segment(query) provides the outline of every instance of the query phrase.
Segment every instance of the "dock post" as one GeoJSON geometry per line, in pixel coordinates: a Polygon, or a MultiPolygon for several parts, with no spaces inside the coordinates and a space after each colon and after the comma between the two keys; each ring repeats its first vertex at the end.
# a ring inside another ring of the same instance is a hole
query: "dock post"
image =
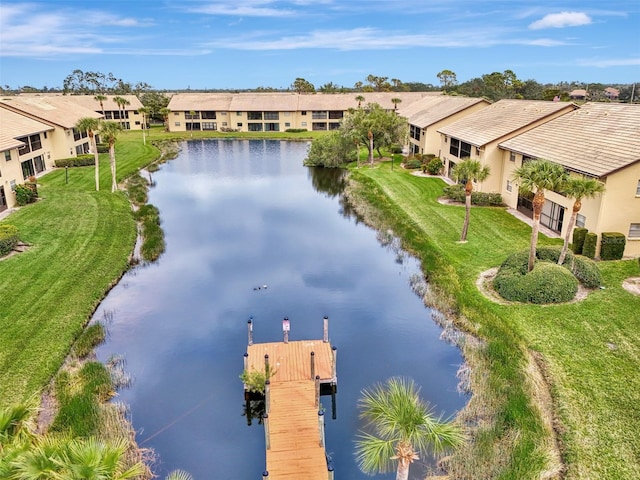
{"type": "Polygon", "coordinates": [[[328,316],[324,316],[323,321],[323,341],[324,343],[328,343],[329,339],[328,332],[328,316]]]}
{"type": "Polygon", "coordinates": [[[266,379],[265,386],[265,412],[268,414],[270,411],[270,381],[266,379]]]}
{"type": "Polygon", "coordinates": [[[334,469],[333,465],[329,465],[328,468],[328,480],[334,480],[334,469]]]}
{"type": "Polygon", "coordinates": [[[320,376],[318,375],[316,376],[315,377],[315,406],[319,408],[320,402],[320,376]]]}
{"type": "Polygon", "coordinates": [[[331,384],[332,410],[332,419],[335,420],[337,419],[336,395],[336,385],[333,381],[331,384]]]}
{"type": "Polygon", "coordinates": [[[265,367],[265,375],[268,379],[269,375],[269,355],[267,354],[266,353],[264,357],[265,367]]]}
{"type": "Polygon", "coordinates": [[[332,367],[332,377],[334,382],[336,381],[337,375],[337,347],[333,345],[332,350],[333,354],[332,367]]]}
{"type": "Polygon", "coordinates": [[[312,351],[310,354],[310,358],[311,374],[311,379],[315,379],[315,352],[312,351]]]}
{"type": "Polygon", "coordinates": [[[324,420],[324,413],[322,409],[321,408],[318,412],[319,431],[320,439],[319,446],[324,448],[325,444],[324,420]]]}
{"type": "Polygon", "coordinates": [[[269,420],[268,415],[266,412],[263,416],[263,421],[265,432],[265,437],[266,449],[270,451],[270,439],[269,420]]]}
{"type": "Polygon", "coordinates": [[[289,336],[290,324],[288,317],[285,317],[283,321],[283,331],[284,343],[287,344],[289,340],[289,336]]]}
{"type": "Polygon", "coordinates": [[[262,479],[264,480],[268,479],[269,476],[269,472],[265,470],[262,474],[262,479]]]}
{"type": "Polygon", "coordinates": [[[248,321],[248,344],[249,346],[253,345],[253,332],[252,325],[253,327],[252,318],[251,316],[250,319],[248,321]]]}
{"type": "Polygon", "coordinates": [[[245,352],[244,357],[244,369],[245,371],[248,370],[248,359],[249,355],[248,352],[245,352]]]}

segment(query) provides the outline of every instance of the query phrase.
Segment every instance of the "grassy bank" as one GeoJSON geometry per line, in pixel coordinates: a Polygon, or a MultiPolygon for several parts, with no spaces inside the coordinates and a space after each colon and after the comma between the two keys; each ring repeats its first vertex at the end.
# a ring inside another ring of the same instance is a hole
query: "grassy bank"
{"type": "MultiPolygon", "coordinates": [[[[509,253],[528,247],[531,229],[500,208],[473,208],[468,243],[457,243],[464,216],[464,208],[436,203],[444,184],[438,179],[417,177],[398,169],[391,172],[389,163],[371,169],[367,167],[354,170],[353,177],[357,181],[356,194],[375,206],[374,216],[387,228],[392,228],[405,240],[405,247],[420,257],[431,283],[450,303],[452,313],[458,317],[461,325],[484,341],[484,347],[466,352],[477,366],[472,377],[475,395],[461,418],[477,430],[474,442],[452,459],[452,470],[456,478],[551,478],[562,475],[572,479],[631,479],[640,477],[640,438],[636,433],[640,426],[640,377],[636,374],[640,345],[638,318],[640,299],[623,290],[621,284],[624,278],[640,274],[637,261],[608,262],[599,264],[604,276],[605,289],[593,292],[583,302],[555,306],[499,305],[485,298],[474,284],[480,273],[501,263],[509,253]],[[565,470],[555,455],[555,427],[565,470]],[[552,401],[545,402],[548,393],[540,373],[548,378],[552,401]]],[[[559,244],[541,235],[540,244],[559,244]]]]}

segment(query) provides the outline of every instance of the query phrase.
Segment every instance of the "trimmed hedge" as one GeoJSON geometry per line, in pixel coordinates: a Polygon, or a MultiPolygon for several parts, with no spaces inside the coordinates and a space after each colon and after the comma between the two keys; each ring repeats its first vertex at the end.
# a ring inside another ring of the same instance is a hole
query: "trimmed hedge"
{"type": "Polygon", "coordinates": [[[100,143],[96,144],[96,145],[98,153],[108,153],[109,151],[109,146],[108,144],[100,143]]]}
{"type": "Polygon", "coordinates": [[[599,269],[596,263],[592,260],[583,256],[575,256],[571,265],[571,270],[575,277],[587,288],[599,288],[602,284],[602,277],[599,269]]]}
{"type": "Polygon", "coordinates": [[[585,237],[588,232],[587,228],[580,227],[576,227],[573,232],[573,238],[572,249],[575,254],[582,254],[583,247],[585,239],[585,237]]]}
{"type": "Polygon", "coordinates": [[[15,248],[19,242],[18,232],[18,228],[16,226],[8,224],[2,224],[0,227],[0,257],[5,256],[11,252],[15,248]]]}
{"type": "Polygon", "coordinates": [[[69,167],[73,167],[90,166],[95,164],[95,159],[93,154],[82,154],[75,157],[73,157],[55,160],[54,165],[60,168],[69,167]]]}
{"type": "Polygon", "coordinates": [[[300,133],[309,131],[305,128],[289,128],[285,130],[285,132],[290,133],[300,133]]]}
{"type": "Polygon", "coordinates": [[[601,235],[601,243],[600,258],[603,260],[620,260],[623,256],[626,244],[626,238],[624,234],[617,232],[603,232],[601,235]]]}
{"type": "MultiPolygon", "coordinates": [[[[502,206],[503,204],[501,195],[498,193],[488,193],[472,191],[471,200],[472,205],[487,206],[502,206]]],[[[455,184],[444,187],[443,192],[444,196],[452,200],[464,203],[465,201],[465,186],[461,184],[455,184]]]]}
{"type": "Polygon", "coordinates": [[[587,233],[585,237],[584,244],[582,250],[582,254],[587,257],[591,259],[595,259],[595,254],[597,242],[597,234],[593,233],[587,233]]]}
{"type": "Polygon", "coordinates": [[[543,261],[536,263],[532,271],[523,275],[515,269],[509,269],[501,270],[494,280],[494,288],[505,299],[518,302],[539,304],[560,303],[568,302],[574,298],[578,289],[578,281],[568,269],[550,262],[543,261]]]}

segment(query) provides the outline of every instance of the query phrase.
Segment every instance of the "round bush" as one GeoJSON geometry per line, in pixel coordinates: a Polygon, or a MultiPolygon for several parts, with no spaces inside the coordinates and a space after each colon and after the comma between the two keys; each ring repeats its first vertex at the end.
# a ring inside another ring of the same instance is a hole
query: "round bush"
{"type": "Polygon", "coordinates": [[[536,263],[533,270],[523,275],[516,269],[506,269],[499,272],[494,281],[494,287],[503,298],[513,301],[538,304],[561,303],[569,301],[574,298],[578,288],[578,281],[569,270],[563,267],[550,262],[541,261],[536,263]]]}
{"type": "Polygon", "coordinates": [[[602,277],[596,262],[586,257],[577,255],[573,257],[572,271],[576,278],[587,288],[599,288],[602,284],[602,277]]]}
{"type": "Polygon", "coordinates": [[[19,242],[18,232],[18,228],[16,226],[8,224],[2,224],[0,227],[0,257],[4,256],[10,253],[16,246],[19,242]]]}

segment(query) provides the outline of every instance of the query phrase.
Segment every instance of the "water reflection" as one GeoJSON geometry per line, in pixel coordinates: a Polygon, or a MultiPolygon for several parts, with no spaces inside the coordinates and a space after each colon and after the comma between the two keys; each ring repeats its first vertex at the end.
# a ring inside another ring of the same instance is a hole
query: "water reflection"
{"type": "MultiPolygon", "coordinates": [[[[130,271],[101,304],[94,317],[111,316],[109,341],[97,351],[104,362],[113,354],[123,354],[134,383],[119,395],[129,405],[138,440],[143,447],[151,447],[159,454],[158,475],[179,467],[191,472],[197,480],[258,478],[264,467],[264,436],[258,427],[260,404],[242,405],[242,364],[247,342],[245,321],[252,316],[255,321],[255,342],[281,341],[280,321],[285,317],[291,318],[290,340],[322,338],[322,317],[330,317],[330,340],[338,349],[337,421],[326,420],[326,443],[339,480],[362,479],[353,457],[353,439],[360,425],[356,404],[361,390],[395,375],[411,376],[422,388],[422,395],[447,417],[463,406],[465,399],[456,392],[456,371],[461,360],[458,350],[439,340],[440,330],[410,285],[411,277],[420,274],[419,262],[404,253],[392,235],[376,233],[351,216],[340,195],[344,180],[341,170],[302,167],[307,145],[299,142],[210,140],[185,142],[181,154],[153,175],[156,186],[150,193],[150,202],[159,207],[167,248],[160,262],[130,271]],[[253,290],[267,283],[268,289],[253,290]]],[[[325,409],[331,410],[331,396],[321,397],[325,409]]]]}

